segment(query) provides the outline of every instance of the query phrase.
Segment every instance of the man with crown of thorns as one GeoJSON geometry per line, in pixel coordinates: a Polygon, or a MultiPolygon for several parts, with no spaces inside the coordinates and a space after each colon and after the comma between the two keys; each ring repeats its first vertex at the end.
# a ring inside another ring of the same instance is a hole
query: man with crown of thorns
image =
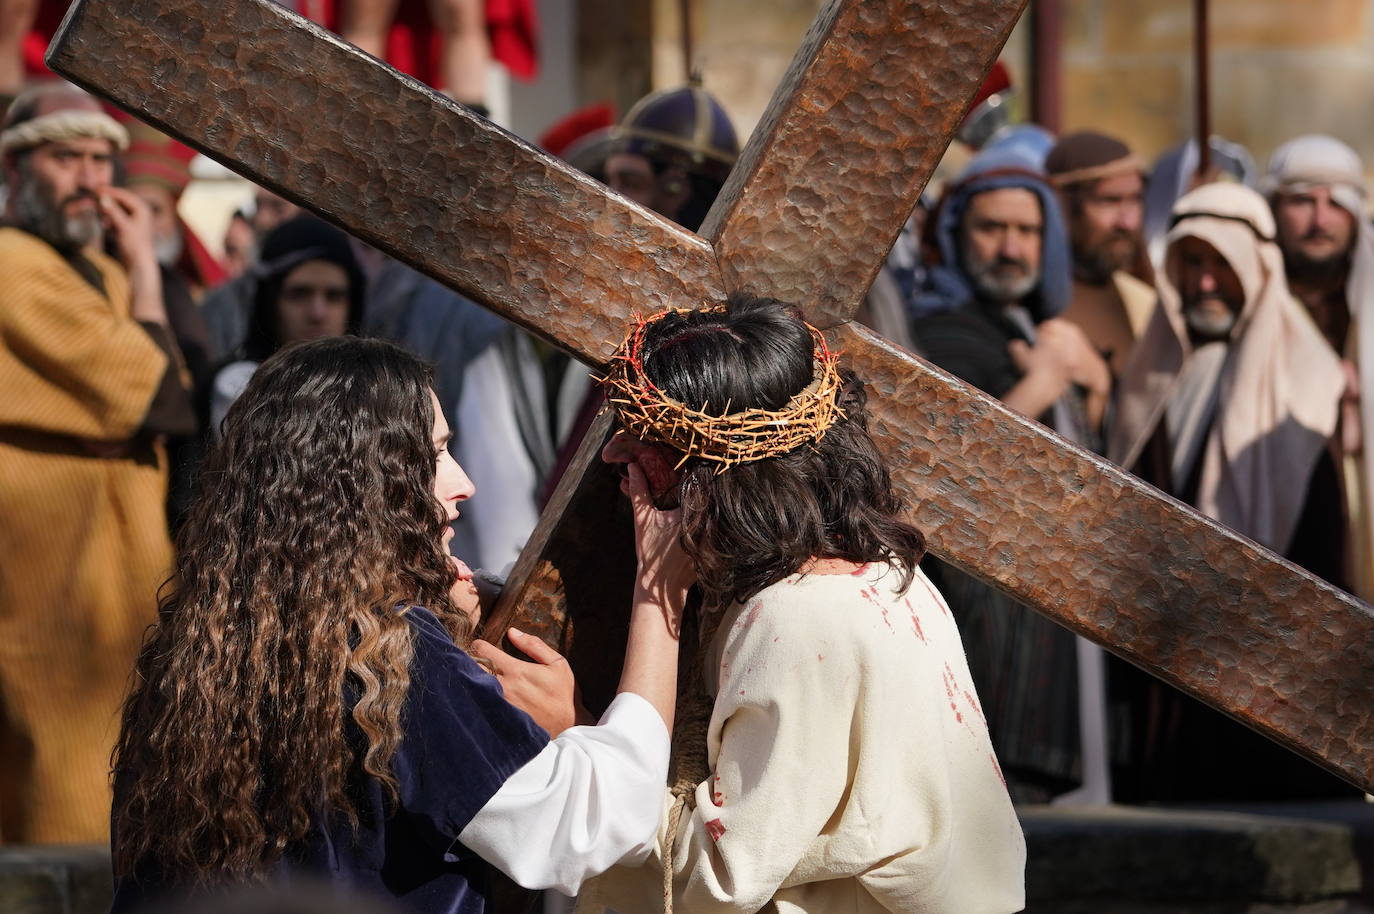
{"type": "Polygon", "coordinates": [[[956,628],[943,600],[917,566],[925,547],[921,532],[904,521],[885,466],[866,429],[864,390],[794,307],[772,300],[735,298],[721,310],[672,310],[637,322],[613,358],[604,385],[620,426],[602,452],[603,461],[642,469],[665,521],[680,524],[678,544],[693,567],[701,597],[699,660],[690,672],[703,695],[680,698],[675,785],[670,786],[656,852],[643,867],[618,867],[584,888],[579,910],[733,912],[1011,912],[1024,906],[1024,840],[993,751],[956,628]]]}

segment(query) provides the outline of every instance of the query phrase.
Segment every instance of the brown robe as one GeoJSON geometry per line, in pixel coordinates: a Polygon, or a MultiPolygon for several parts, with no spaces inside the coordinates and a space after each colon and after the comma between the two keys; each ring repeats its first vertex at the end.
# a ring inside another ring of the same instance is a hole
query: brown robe
{"type": "Polygon", "coordinates": [[[108,841],[110,751],[118,728],[118,713],[144,631],[154,618],[156,589],[169,572],[172,557],[165,517],[166,467],[161,445],[140,430],[167,372],[168,355],[129,314],[130,292],[125,273],[114,260],[94,252],[87,257],[103,279],[104,296],[51,247],[23,231],[0,228],[0,446],[0,758],[0,841],[27,843],[108,841]],[[97,457],[90,444],[123,445],[97,457]]]}

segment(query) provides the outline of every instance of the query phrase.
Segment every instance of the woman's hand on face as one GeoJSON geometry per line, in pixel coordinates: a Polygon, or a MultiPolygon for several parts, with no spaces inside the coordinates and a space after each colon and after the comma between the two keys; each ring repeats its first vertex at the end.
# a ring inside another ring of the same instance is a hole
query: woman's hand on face
{"type": "Polygon", "coordinates": [[[677,631],[687,594],[696,577],[695,569],[680,542],[680,509],[662,511],[654,506],[644,471],[635,463],[627,464],[628,481],[627,488],[633,511],[639,569],[636,585],[636,600],[647,598],[665,610],[671,630],[677,631]]]}
{"type": "Polygon", "coordinates": [[[569,727],[588,721],[589,716],[581,706],[573,673],[565,658],[537,637],[512,628],[507,632],[511,643],[535,662],[520,661],[489,642],[478,640],[472,641],[472,652],[488,662],[501,684],[508,702],[531,716],[553,738],[569,727]]]}

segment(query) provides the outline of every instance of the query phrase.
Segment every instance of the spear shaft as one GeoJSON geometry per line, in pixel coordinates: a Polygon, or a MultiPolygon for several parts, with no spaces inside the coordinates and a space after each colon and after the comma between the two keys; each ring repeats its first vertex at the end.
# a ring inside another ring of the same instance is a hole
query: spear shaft
{"type": "Polygon", "coordinates": [[[1210,90],[1208,12],[1208,0],[1194,0],[1194,46],[1196,89],[1195,117],[1198,146],[1198,162],[1197,173],[1199,180],[1204,180],[1210,168],[1210,90]]]}

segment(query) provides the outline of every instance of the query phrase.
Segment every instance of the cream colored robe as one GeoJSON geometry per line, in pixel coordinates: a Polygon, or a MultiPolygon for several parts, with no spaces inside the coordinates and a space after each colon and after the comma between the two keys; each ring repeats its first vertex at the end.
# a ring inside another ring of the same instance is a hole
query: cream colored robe
{"type": "MultiPolygon", "coordinates": [[[[899,577],[884,565],[870,565],[855,575],[792,576],[728,612],[713,642],[715,703],[707,741],[712,778],[695,789],[696,811],[683,816],[674,846],[675,910],[679,914],[719,914],[765,910],[786,914],[916,914],[1001,914],[1023,908],[1025,843],[991,745],[954,622],[934,587],[920,572],[905,595],[894,592],[899,577]]],[[[607,905],[625,914],[662,910],[661,850],[643,868],[616,868],[584,890],[581,911],[607,905]]]]}
{"type": "Polygon", "coordinates": [[[166,367],[166,355],[129,315],[130,295],[126,275],[115,261],[97,254],[90,257],[103,276],[107,295],[102,296],[53,249],[26,232],[0,228],[0,841],[27,843],[102,842],[109,840],[109,756],[118,727],[117,715],[143,633],[155,616],[155,590],[168,573],[171,556],[165,518],[166,471],[161,449],[146,441],[131,448],[129,457],[92,457],[81,441],[126,442],[141,425],[166,367]]]}

